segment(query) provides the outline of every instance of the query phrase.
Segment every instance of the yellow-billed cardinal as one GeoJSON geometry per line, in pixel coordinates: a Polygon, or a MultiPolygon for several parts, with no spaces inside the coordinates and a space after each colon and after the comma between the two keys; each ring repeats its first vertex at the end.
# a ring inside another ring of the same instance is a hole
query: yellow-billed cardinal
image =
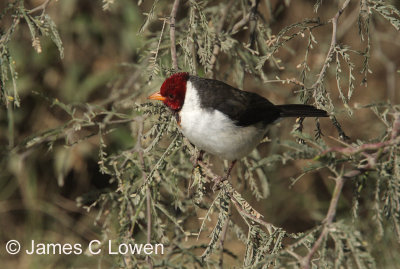
{"type": "Polygon", "coordinates": [[[176,114],[178,124],[184,136],[198,148],[221,158],[232,161],[227,173],[222,179],[227,179],[236,161],[250,153],[266,135],[268,125],[283,117],[328,117],[327,112],[309,105],[298,104],[280,105],[275,105],[266,99],[255,93],[243,91],[217,80],[202,78],[184,73],[176,73],[165,80],[159,91],[147,98],[154,100],[160,100],[176,114]]]}

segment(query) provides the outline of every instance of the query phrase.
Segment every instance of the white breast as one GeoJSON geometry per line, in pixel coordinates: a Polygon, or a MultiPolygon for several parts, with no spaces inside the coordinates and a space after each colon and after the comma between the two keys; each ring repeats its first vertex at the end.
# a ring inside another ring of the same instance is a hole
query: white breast
{"type": "Polygon", "coordinates": [[[188,81],[184,104],[179,114],[180,118],[180,124],[182,133],[195,145],[199,148],[207,152],[218,156],[223,159],[230,160],[240,159],[250,153],[258,144],[265,134],[265,130],[256,128],[255,126],[241,127],[235,126],[233,122],[228,116],[217,110],[204,109],[200,107],[200,99],[196,91],[190,81],[188,81]]]}

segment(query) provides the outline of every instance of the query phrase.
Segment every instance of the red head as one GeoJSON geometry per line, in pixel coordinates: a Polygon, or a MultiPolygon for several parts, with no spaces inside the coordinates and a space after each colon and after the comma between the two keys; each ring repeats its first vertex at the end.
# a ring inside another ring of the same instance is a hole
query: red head
{"type": "Polygon", "coordinates": [[[160,89],[160,92],[155,93],[147,98],[155,100],[160,100],[171,109],[175,111],[179,111],[182,108],[184,101],[186,90],[186,85],[189,78],[189,74],[185,72],[177,73],[172,75],[164,81],[160,89]]]}

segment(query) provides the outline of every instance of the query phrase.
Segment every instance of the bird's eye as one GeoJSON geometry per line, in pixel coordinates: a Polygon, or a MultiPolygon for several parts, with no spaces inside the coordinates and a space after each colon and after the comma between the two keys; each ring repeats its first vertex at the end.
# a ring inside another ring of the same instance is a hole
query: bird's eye
{"type": "Polygon", "coordinates": [[[174,99],[175,95],[174,97],[174,94],[170,94],[167,96],[171,99],[174,99]]]}

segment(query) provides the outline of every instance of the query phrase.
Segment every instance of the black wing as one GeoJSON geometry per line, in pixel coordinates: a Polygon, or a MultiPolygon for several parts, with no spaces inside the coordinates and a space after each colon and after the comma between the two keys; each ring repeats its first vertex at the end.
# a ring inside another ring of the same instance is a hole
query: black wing
{"type": "Polygon", "coordinates": [[[199,92],[202,107],[207,109],[216,109],[228,116],[239,126],[247,126],[261,122],[265,124],[268,124],[273,122],[280,117],[280,109],[266,99],[255,93],[242,91],[220,81],[190,76],[189,80],[199,92]]]}

